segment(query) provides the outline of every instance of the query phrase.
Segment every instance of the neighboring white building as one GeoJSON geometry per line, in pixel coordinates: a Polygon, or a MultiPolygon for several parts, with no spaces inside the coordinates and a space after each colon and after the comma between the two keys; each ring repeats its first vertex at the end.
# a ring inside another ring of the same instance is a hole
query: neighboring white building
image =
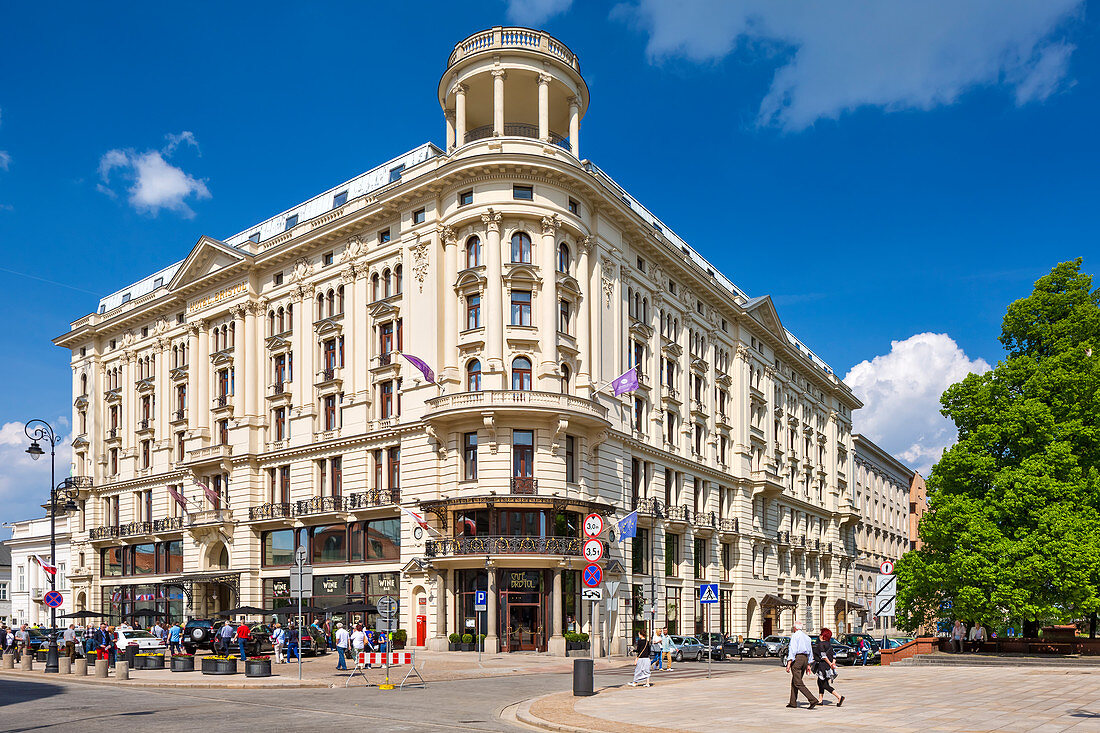
{"type": "Polygon", "coordinates": [[[10,548],[4,543],[0,541],[0,622],[8,622],[12,621],[11,602],[12,569],[10,548]]]}
{"type": "MultiPolygon", "coordinates": [[[[15,623],[26,623],[45,627],[49,624],[50,610],[43,602],[43,597],[50,589],[49,577],[32,557],[36,554],[49,562],[50,558],[50,521],[48,517],[9,523],[13,535],[3,544],[11,552],[12,580],[10,588],[11,608],[10,618],[15,623]]],[[[63,593],[65,601],[56,613],[61,614],[75,610],[69,579],[70,562],[69,557],[69,518],[59,515],[56,525],[57,575],[55,589],[63,593]]]]}
{"type": "MultiPolygon", "coordinates": [[[[910,488],[917,474],[883,449],[861,434],[855,434],[853,441],[855,452],[855,471],[854,500],[862,518],[856,528],[856,546],[859,554],[851,581],[854,585],[854,601],[862,606],[861,615],[867,630],[883,631],[883,622],[874,615],[875,583],[883,560],[896,561],[910,549],[910,488]]],[[[894,633],[894,617],[887,617],[885,628],[887,632],[894,633]]]]}
{"type": "MultiPolygon", "coordinates": [[[[491,590],[481,621],[490,650],[565,650],[564,631],[590,631],[601,648],[621,650],[653,600],[658,624],[687,633],[703,630],[698,583],[717,582],[721,600],[712,614],[714,630],[758,636],[789,627],[794,616],[843,630],[850,623],[846,579],[855,556],[851,416],[861,403],[827,365],[785,328],[769,296],[749,297],[579,152],[579,129],[590,100],[577,57],[556,38],[528,29],[494,27],[457,44],[436,91],[446,122],[446,150],[428,143],[221,241],[204,236],[182,260],[108,296],[55,341],[72,355],[74,475],[90,477],[95,488],[81,492],[73,522],[74,581],[92,609],[113,614],[153,608],[174,616],[207,615],[240,603],[268,607],[285,603],[294,547],[305,546],[314,566],[316,605],[396,596],[410,644],[446,648],[448,633],[473,631],[475,590],[491,590]],[[605,570],[620,585],[611,628],[603,631],[581,599],[581,520],[591,511],[616,520],[639,509],[637,540],[607,543],[605,570]],[[638,388],[614,398],[608,384],[636,367],[638,388]],[[402,355],[418,356],[434,369],[434,384],[402,355]],[[424,531],[401,508],[421,513],[431,529],[424,531]]],[[[729,248],[728,232],[717,227],[708,248],[729,248]]]]}

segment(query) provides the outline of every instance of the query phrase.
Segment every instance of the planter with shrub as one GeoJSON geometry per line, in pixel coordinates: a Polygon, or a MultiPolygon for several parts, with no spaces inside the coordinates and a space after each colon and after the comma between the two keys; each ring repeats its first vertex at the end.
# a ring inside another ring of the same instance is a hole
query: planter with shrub
{"type": "Polygon", "coordinates": [[[568,632],[564,634],[567,645],[567,650],[583,650],[588,649],[589,636],[585,633],[576,633],[568,632]]]}
{"type": "Polygon", "coordinates": [[[151,653],[143,653],[135,655],[135,669],[144,670],[163,670],[165,667],[163,654],[151,653]]]}
{"type": "Polygon", "coordinates": [[[462,651],[474,651],[476,647],[473,642],[473,635],[469,634],[462,634],[462,642],[460,646],[462,651]]]}
{"type": "Polygon", "coordinates": [[[192,672],[195,670],[194,659],[193,655],[174,655],[171,659],[171,664],[170,668],[172,672],[192,672]]]}
{"type": "Polygon", "coordinates": [[[246,677],[270,677],[272,673],[271,661],[269,656],[257,656],[255,657],[249,657],[245,663],[245,671],[246,677]]]}
{"type": "Polygon", "coordinates": [[[392,632],[392,650],[404,649],[407,641],[407,631],[403,629],[398,629],[392,632]]]}
{"type": "Polygon", "coordinates": [[[461,641],[461,635],[455,632],[448,635],[448,651],[454,651],[459,650],[460,645],[461,641]]]}
{"type": "Polygon", "coordinates": [[[228,675],[237,673],[237,659],[233,657],[222,656],[218,655],[213,655],[202,658],[202,673],[213,675],[228,675]]]}

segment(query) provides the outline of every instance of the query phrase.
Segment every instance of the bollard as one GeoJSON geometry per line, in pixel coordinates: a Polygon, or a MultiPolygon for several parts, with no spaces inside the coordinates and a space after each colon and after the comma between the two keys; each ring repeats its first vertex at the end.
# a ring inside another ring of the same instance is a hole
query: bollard
{"type": "Polygon", "coordinates": [[[58,662],[59,663],[58,672],[60,674],[71,674],[71,667],[72,661],[69,657],[65,656],[60,656],[58,662]]]}
{"type": "Polygon", "coordinates": [[[74,674],[82,677],[87,675],[87,658],[80,658],[75,661],[73,669],[74,674]]]}
{"type": "Polygon", "coordinates": [[[115,669],[116,673],[116,680],[129,680],[129,664],[126,662],[121,660],[117,660],[115,669]]]}
{"type": "Polygon", "coordinates": [[[95,678],[107,678],[109,671],[107,659],[97,659],[95,663],[95,678]]]}
{"type": "Polygon", "coordinates": [[[573,677],[573,696],[589,696],[594,695],[594,664],[592,659],[578,658],[574,660],[573,677]]]}
{"type": "Polygon", "coordinates": [[[2,669],[14,669],[14,655],[9,653],[10,654],[2,654],[2,669]]]}
{"type": "Polygon", "coordinates": [[[24,653],[21,658],[21,670],[26,671],[33,671],[33,656],[29,653],[24,653]]]}

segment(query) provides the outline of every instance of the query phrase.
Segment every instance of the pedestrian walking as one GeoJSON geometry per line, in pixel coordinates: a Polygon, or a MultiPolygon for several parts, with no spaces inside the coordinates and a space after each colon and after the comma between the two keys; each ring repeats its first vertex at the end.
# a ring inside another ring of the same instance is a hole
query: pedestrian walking
{"type": "Polygon", "coordinates": [[[633,679],[629,684],[632,687],[642,686],[647,687],[652,687],[650,680],[651,672],[650,656],[652,652],[651,644],[643,629],[638,632],[635,644],[635,650],[637,658],[633,679]]]}
{"type": "Polygon", "coordinates": [[[326,643],[328,649],[335,649],[336,647],[333,627],[331,619],[326,618],[322,627],[325,635],[326,643]]]}
{"type": "Polygon", "coordinates": [[[951,635],[954,651],[956,653],[961,653],[965,634],[965,630],[964,626],[960,620],[956,620],[952,629],[951,635]]]}
{"type": "Polygon", "coordinates": [[[176,621],[172,625],[167,634],[170,653],[174,656],[182,652],[181,645],[182,629],[178,621],[176,621]]]}
{"type": "Polygon", "coordinates": [[[831,693],[837,700],[837,707],[841,706],[845,699],[843,695],[839,695],[832,686],[832,682],[837,676],[835,657],[835,652],[832,645],[832,631],[827,628],[822,628],[818,641],[813,643],[814,669],[817,679],[819,694],[819,704],[824,704],[825,691],[831,693]]]}
{"type": "Polygon", "coordinates": [[[345,671],[348,669],[346,665],[346,654],[349,643],[349,634],[340,621],[336,625],[336,631],[335,635],[336,639],[335,643],[338,654],[338,665],[335,669],[345,671]]]}
{"type": "Polygon", "coordinates": [[[812,641],[803,629],[803,622],[795,621],[793,627],[793,631],[789,644],[786,668],[791,675],[791,685],[790,700],[787,707],[792,708],[798,708],[797,695],[801,691],[808,701],[810,711],[818,705],[818,701],[806,686],[803,678],[813,657],[812,641]]]}
{"type": "Polygon", "coordinates": [[[354,656],[357,660],[359,654],[365,651],[367,642],[367,636],[362,623],[357,623],[350,635],[350,641],[354,656]]]}
{"type": "Polygon", "coordinates": [[[219,627],[217,634],[218,650],[222,656],[228,656],[232,640],[235,634],[233,624],[228,620],[219,627]]]}
{"type": "Polygon", "coordinates": [[[866,666],[868,656],[871,648],[869,643],[866,638],[860,636],[857,647],[860,663],[862,666],[866,666]]]}
{"type": "MultiPolygon", "coordinates": [[[[246,647],[251,641],[251,631],[244,618],[242,617],[239,625],[236,630],[234,637],[238,643],[241,661],[247,661],[246,647]]],[[[227,626],[230,624],[227,620],[227,626]]]]}
{"type": "Polygon", "coordinates": [[[299,641],[300,636],[298,626],[292,622],[288,627],[287,634],[287,642],[288,648],[287,659],[288,663],[292,655],[296,660],[300,660],[299,641]]]}
{"type": "Polygon", "coordinates": [[[271,636],[276,665],[285,662],[283,655],[283,651],[286,639],[286,633],[279,622],[275,622],[271,636]]]}
{"type": "Polygon", "coordinates": [[[663,649],[664,629],[656,629],[653,637],[651,641],[651,659],[652,671],[659,671],[664,669],[663,664],[663,649]]]}
{"type": "Polygon", "coordinates": [[[72,662],[76,657],[76,629],[74,624],[70,624],[63,634],[63,638],[66,654],[72,662]]]}

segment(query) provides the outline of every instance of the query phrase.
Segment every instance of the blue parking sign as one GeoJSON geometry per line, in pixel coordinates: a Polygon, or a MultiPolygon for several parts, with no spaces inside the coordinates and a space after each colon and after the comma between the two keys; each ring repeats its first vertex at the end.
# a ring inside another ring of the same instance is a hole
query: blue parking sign
{"type": "Polygon", "coordinates": [[[487,592],[480,590],[475,592],[475,611],[487,611],[487,592]]]}

